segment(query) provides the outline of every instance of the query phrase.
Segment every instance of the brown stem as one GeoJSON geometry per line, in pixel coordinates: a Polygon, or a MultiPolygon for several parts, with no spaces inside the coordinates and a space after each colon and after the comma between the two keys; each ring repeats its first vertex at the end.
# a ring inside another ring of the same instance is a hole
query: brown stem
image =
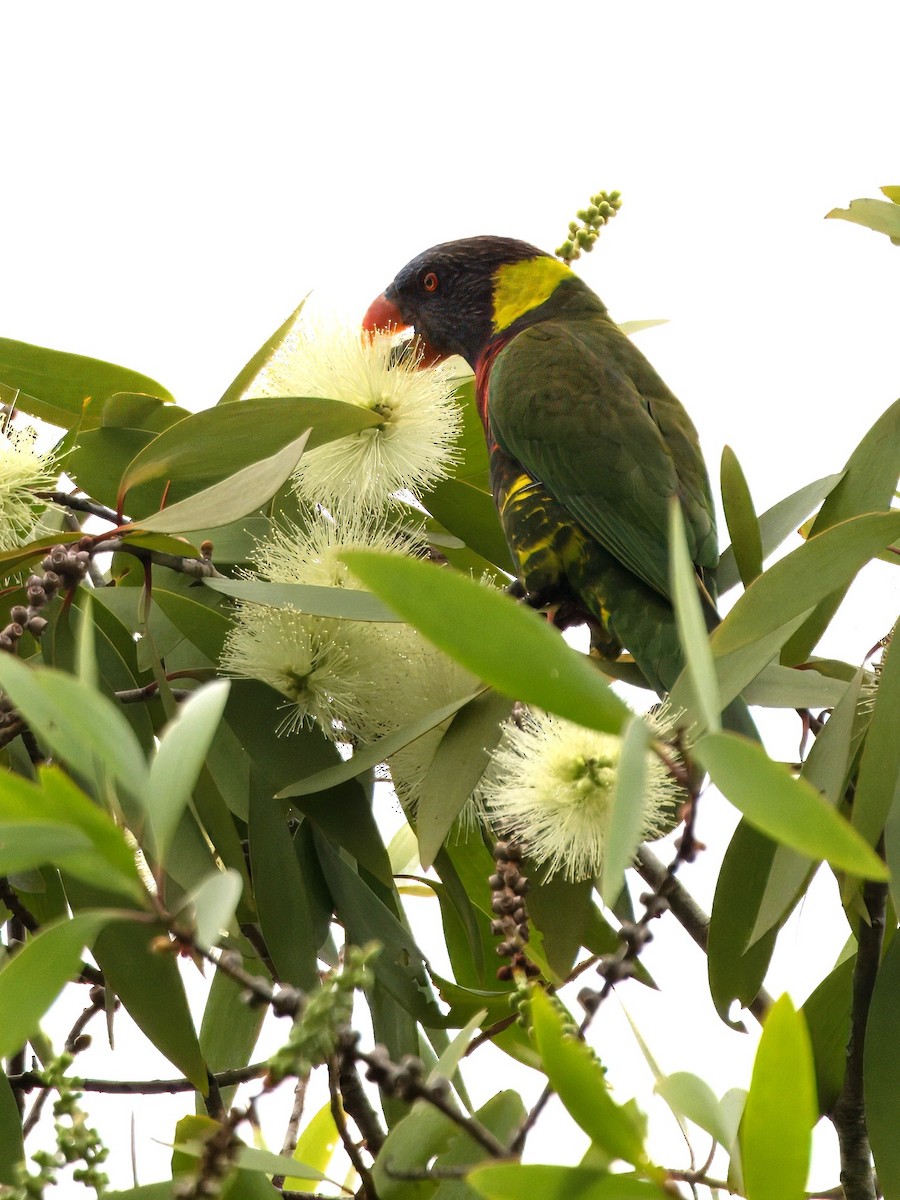
{"type": "MultiPolygon", "coordinates": [[[[185,1078],[165,1080],[111,1080],[71,1077],[71,1083],[79,1091],[124,1095],[151,1095],[174,1094],[196,1090],[196,1085],[185,1078]]],[[[212,1078],[220,1088],[231,1086],[262,1077],[266,1074],[268,1064],[263,1062],[215,1074],[212,1078]]],[[[27,1092],[37,1088],[47,1088],[40,1071],[26,1071],[9,1077],[10,1086],[16,1091],[27,1092]]]]}

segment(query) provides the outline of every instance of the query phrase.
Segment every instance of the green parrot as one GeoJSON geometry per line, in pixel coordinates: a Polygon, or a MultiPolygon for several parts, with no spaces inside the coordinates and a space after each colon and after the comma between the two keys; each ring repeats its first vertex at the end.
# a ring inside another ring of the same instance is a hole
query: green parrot
{"type": "Polygon", "coordinates": [[[651,687],[661,696],[668,692],[684,665],[673,611],[669,573],[669,502],[675,496],[680,502],[700,596],[709,629],[718,622],[714,592],[718,545],[711,489],[696,430],[685,409],[642,354],[611,319],[603,302],[566,264],[525,242],[483,235],[437,245],[411,260],[367,311],[364,328],[413,328],[423,344],[425,362],[460,354],[475,372],[476,397],[486,436],[494,498],[518,576],[520,592],[534,607],[547,608],[559,626],[588,622],[595,652],[614,659],[625,647],[651,687]]]}

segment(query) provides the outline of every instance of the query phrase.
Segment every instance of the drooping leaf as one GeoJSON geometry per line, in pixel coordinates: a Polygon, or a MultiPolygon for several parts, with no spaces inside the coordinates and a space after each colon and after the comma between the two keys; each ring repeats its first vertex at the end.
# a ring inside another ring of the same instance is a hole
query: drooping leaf
{"type": "Polygon", "coordinates": [[[824,859],[852,874],[871,879],[887,879],[887,871],[884,864],[851,825],[802,777],[795,779],[784,766],[769,759],[761,746],[737,735],[722,733],[704,735],[693,748],[698,760],[724,795],[740,810],[748,821],[762,832],[814,859],[824,859]]]}
{"type": "Polygon", "coordinates": [[[22,1163],[25,1158],[22,1119],[13,1090],[6,1074],[0,1066],[0,1184],[12,1185],[17,1182],[17,1165],[22,1163]]]}
{"type": "Polygon", "coordinates": [[[585,726],[609,732],[619,732],[630,712],[583,655],[571,650],[547,622],[532,611],[513,603],[509,597],[484,587],[458,573],[399,556],[356,551],[341,555],[349,567],[366,585],[434,643],[498,691],[522,702],[534,704],[585,726]]]}
{"type": "Polygon", "coordinates": [[[674,1072],[658,1081],[655,1088],[673,1111],[702,1128],[727,1149],[731,1146],[737,1131],[730,1121],[710,1086],[705,1080],[689,1072],[674,1072]]]}
{"type": "MultiPolygon", "coordinates": [[[[265,1006],[253,1006],[246,1003],[240,986],[222,972],[216,971],[213,975],[202,1019],[198,1043],[210,1071],[214,1073],[245,1066],[249,1061],[267,1012],[265,1006]]],[[[241,962],[243,969],[251,974],[267,976],[264,967],[258,958],[244,957],[241,962]]],[[[235,1087],[221,1089],[222,1102],[227,1107],[232,1101],[235,1087]]]]}
{"type": "Polygon", "coordinates": [[[549,1081],[572,1117],[600,1148],[613,1159],[620,1159],[645,1168],[648,1164],[642,1133],[630,1111],[616,1103],[612,1098],[604,1071],[587,1045],[566,1029],[561,1014],[541,988],[531,988],[530,1009],[534,1038],[549,1081]]]}
{"type": "MultiPolygon", "coordinates": [[[[870,723],[860,762],[851,818],[852,824],[869,843],[876,844],[890,815],[894,817],[885,836],[886,848],[890,853],[887,864],[894,868],[900,866],[897,841],[899,814],[894,814],[892,809],[900,806],[900,738],[898,734],[898,715],[900,711],[900,639],[895,635],[884,651],[870,723]]],[[[892,894],[895,904],[900,896],[900,882],[892,871],[892,894]]]]}
{"type": "Polygon", "coordinates": [[[673,600],[678,633],[686,661],[686,673],[692,684],[694,708],[705,729],[716,733],[721,727],[720,715],[721,709],[716,672],[709,644],[707,626],[702,612],[695,571],[687,547],[682,509],[678,500],[670,502],[669,517],[670,568],[673,600]]]}
{"type": "Polygon", "coordinates": [[[784,994],[774,1005],[766,1017],[755,1061],[741,1129],[742,1168],[748,1200],[804,1200],[810,1160],[812,1130],[818,1116],[815,1098],[815,1081],[809,1037],[803,1016],[795,1010],[788,996],[784,994]]]}
{"type": "Polygon", "coordinates": [[[104,777],[111,776],[131,793],[140,793],[146,785],[147,769],[143,753],[126,718],[111,701],[72,676],[52,668],[30,667],[11,654],[1,654],[0,659],[0,685],[10,696],[30,727],[55,754],[83,777],[101,788],[104,777]]]}
{"type": "Polygon", "coordinates": [[[456,714],[440,743],[425,778],[416,812],[416,829],[422,866],[426,869],[431,866],[444,840],[481,778],[502,732],[502,725],[511,711],[511,700],[492,692],[485,692],[475,697],[456,714]]]}
{"type": "Polygon", "coordinates": [[[604,847],[600,893],[605,906],[612,907],[622,888],[626,868],[631,865],[636,850],[643,838],[645,818],[645,787],[649,746],[649,727],[642,717],[634,717],[626,726],[622,742],[617,769],[610,826],[604,847]]]}
{"type": "Polygon", "coordinates": [[[91,943],[113,915],[105,910],[80,913],[42,928],[0,970],[0,1011],[5,1015],[0,1030],[0,1058],[8,1057],[21,1048],[37,1028],[43,1016],[65,985],[80,972],[82,949],[91,943]]]}
{"type": "Polygon", "coordinates": [[[162,730],[151,765],[143,801],[147,815],[146,833],[149,837],[149,848],[157,862],[164,864],[169,847],[182,813],[188,802],[225,709],[230,686],[227,680],[217,680],[197,690],[180,706],[176,715],[162,730]]]}
{"type": "Polygon", "coordinates": [[[243,884],[238,872],[226,869],[225,871],[213,871],[190,892],[183,907],[192,913],[194,936],[198,945],[208,949],[216,946],[229,929],[241,896],[243,884]]]}
{"type": "Polygon", "coordinates": [[[429,492],[425,500],[429,511],[448,530],[463,540],[466,546],[509,575],[513,574],[513,565],[508,546],[499,522],[492,495],[460,478],[440,480],[429,492]]]}
{"type": "MultiPolygon", "coordinates": [[[[305,1126],[300,1134],[292,1157],[299,1163],[309,1164],[317,1172],[326,1173],[334,1151],[340,1140],[330,1102],[323,1105],[305,1126]]],[[[284,1191],[314,1191],[320,1177],[316,1176],[288,1176],[284,1182],[284,1191]]]]}

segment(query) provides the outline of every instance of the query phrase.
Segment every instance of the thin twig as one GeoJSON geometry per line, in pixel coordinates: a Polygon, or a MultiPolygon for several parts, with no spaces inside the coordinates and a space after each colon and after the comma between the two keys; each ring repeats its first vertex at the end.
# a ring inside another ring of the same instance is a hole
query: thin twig
{"type": "Polygon", "coordinates": [[[339,1092],[339,1071],[337,1058],[332,1056],[327,1065],[331,1112],[342,1143],[351,1163],[362,1181],[363,1193],[367,1200],[378,1200],[371,1173],[362,1159],[357,1146],[350,1135],[346,1122],[339,1092]]]}
{"type": "Polygon", "coordinates": [[[138,546],[121,538],[106,538],[98,548],[106,552],[131,554],[142,562],[162,566],[198,579],[209,578],[223,578],[210,559],[183,557],[138,546]]]}
{"type": "MultiPolygon", "coordinates": [[[[197,1090],[196,1085],[186,1078],[163,1080],[112,1080],[71,1077],[72,1086],[78,1091],[125,1095],[152,1095],[173,1094],[197,1090]]],[[[262,1062],[245,1067],[217,1073],[212,1077],[220,1088],[239,1084],[262,1077],[266,1074],[268,1063],[262,1062]]],[[[8,1077],[12,1089],[27,1092],[37,1088],[46,1089],[46,1082],[39,1071],[27,1071],[8,1077]]]]}
{"type": "MultiPolygon", "coordinates": [[[[299,1127],[304,1107],[309,1080],[308,1074],[298,1077],[295,1087],[292,1109],[282,1146],[281,1154],[288,1157],[292,1155],[297,1145],[299,1127]]],[[[272,1185],[279,1190],[283,1189],[286,1176],[282,1174],[273,1176],[272,1185]]]]}

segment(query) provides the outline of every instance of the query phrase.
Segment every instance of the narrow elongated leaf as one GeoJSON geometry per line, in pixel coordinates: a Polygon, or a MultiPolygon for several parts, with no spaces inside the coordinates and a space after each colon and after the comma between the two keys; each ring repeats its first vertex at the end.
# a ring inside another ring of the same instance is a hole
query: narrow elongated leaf
{"type": "Polygon", "coordinates": [[[865,1034],[864,1077],[866,1110],[869,1136],[881,1193],[887,1198],[900,1193],[900,1140],[896,1134],[900,1123],[900,1059],[896,1051],[900,1040],[900,940],[895,936],[886,950],[877,974],[865,1034]]]}
{"type": "Polygon", "coordinates": [[[395,612],[369,592],[351,588],[296,584],[272,583],[260,580],[238,580],[213,577],[204,579],[206,586],[226,595],[275,608],[291,609],[318,616],[333,617],[359,621],[397,622],[401,619],[395,612]]]}
{"type": "Polygon", "coordinates": [[[329,790],[368,771],[443,722],[480,693],[473,693],[449,704],[360,749],[347,760],[302,779],[280,791],[276,798],[281,799],[308,795],[329,790]]]}
{"type": "Polygon", "coordinates": [[[756,1057],[741,1130],[742,1166],[748,1200],[804,1200],[810,1160],[812,1129],[817,1119],[813,1064],[808,1032],[802,1015],[796,1012],[788,996],[784,995],[775,1004],[766,1018],[756,1057]]]}
{"type": "MultiPolygon", "coordinates": [[[[809,536],[811,542],[815,542],[823,533],[832,531],[835,526],[864,514],[890,509],[898,484],[898,447],[900,443],[900,400],[896,400],[878,419],[854,449],[847,463],[840,483],[831,491],[812,525],[809,536]]],[[[822,596],[815,612],[795,634],[785,648],[782,661],[790,663],[802,661],[808,656],[839,606],[851,579],[844,579],[822,596]]],[[[875,551],[875,557],[896,539],[896,534],[884,546],[875,551]]]]}
{"type": "Polygon", "coordinates": [[[132,793],[142,793],[147,781],[147,768],[142,750],[126,718],[111,701],[70,675],[52,668],[29,667],[13,655],[1,654],[0,659],[0,686],[7,692],[34,732],[61,759],[82,776],[100,787],[104,778],[110,775],[132,793]]]}
{"type": "Polygon", "coordinates": [[[157,861],[164,864],[171,840],[206,759],[215,733],[223,715],[230,685],[227,680],[217,680],[198,689],[179,708],[175,718],[166,725],[160,735],[156,752],[151,763],[149,777],[143,799],[148,819],[146,830],[150,840],[149,848],[157,861]]]}
{"type": "Polygon", "coordinates": [[[886,866],[851,825],[803,778],[794,779],[786,768],[768,758],[761,746],[737,735],[723,733],[706,735],[695,746],[696,757],[719,789],[744,815],[752,825],[776,840],[790,846],[813,859],[825,859],[837,867],[864,878],[887,879],[886,866]]]}
{"type": "Polygon", "coordinates": [[[715,732],[721,728],[720,715],[721,710],[716,673],[697,587],[696,573],[687,548],[682,510],[677,500],[670,503],[669,517],[670,566],[673,600],[679,637],[685,655],[687,676],[691,679],[695,709],[705,729],[715,732]]]}
{"type": "Polygon", "coordinates": [[[297,987],[310,990],[316,986],[318,939],[316,935],[316,921],[311,908],[313,898],[311,880],[304,879],[282,806],[262,795],[254,795],[250,808],[249,833],[250,860],[259,922],[270,955],[279,978],[297,987]]]}
{"type": "Polygon", "coordinates": [[[308,431],[270,457],[250,464],[229,477],[194,495],[140,521],[139,529],[177,533],[199,529],[204,530],[224,526],[252,513],[270,501],[297,466],[308,439],[308,431]]]}
{"type": "Polygon", "coordinates": [[[12,1185],[18,1182],[17,1166],[24,1161],[24,1141],[22,1127],[22,1119],[15,1096],[6,1074],[0,1066],[0,1184],[12,1185]]]}
{"type": "Polygon", "coordinates": [[[837,590],[848,586],[863,565],[900,536],[900,512],[889,512],[862,515],[829,528],[774,564],[746,590],[712,635],[713,653],[720,657],[753,643],[797,617],[837,590]]]}
{"type": "MultiPolygon", "coordinates": [[[[217,970],[213,975],[203,1015],[199,1038],[200,1049],[212,1073],[244,1066],[248,1063],[267,1012],[265,1006],[252,1006],[245,1002],[242,989],[225,974],[217,970]]],[[[266,977],[264,968],[258,958],[243,957],[241,965],[245,971],[266,977]]],[[[231,1104],[236,1087],[221,1089],[222,1102],[226,1107],[231,1104]]]]}
{"type": "Polygon", "coordinates": [[[307,1176],[288,1176],[284,1182],[284,1191],[314,1191],[320,1177],[319,1173],[326,1172],[340,1138],[331,1109],[331,1104],[327,1101],[305,1126],[299,1137],[292,1157],[296,1162],[309,1164],[316,1173],[315,1177],[307,1176]]]}
{"type": "Polygon", "coordinates": [[[382,943],[383,950],[373,962],[372,968],[378,982],[409,1014],[428,1027],[440,1028],[444,1022],[431,994],[425,961],[411,934],[379,899],[354,870],[340,856],[325,837],[316,834],[316,845],[325,878],[334,899],[337,919],[344,925],[351,940],[359,945],[373,940],[382,943]]]}
{"type": "Polygon", "coordinates": [[[246,363],[218,401],[219,405],[240,401],[250,386],[276,354],[300,320],[306,296],[297,307],[246,363]]]}
{"type": "Polygon", "coordinates": [[[649,738],[649,728],[644,718],[636,717],[627,724],[623,737],[616,777],[611,823],[604,848],[600,894],[604,904],[611,908],[621,891],[626,868],[631,865],[635,852],[643,837],[645,806],[645,787],[649,738]]]}
{"type": "Polygon", "coordinates": [[[16,405],[30,414],[57,426],[91,428],[101,423],[104,402],[116,392],[144,393],[170,402],[171,394],[154,380],[137,372],[101,360],[0,338],[0,382],[22,391],[16,405]]]}
{"type": "Polygon", "coordinates": [[[115,914],[108,912],[83,912],[44,927],[0,969],[0,1010],[4,1015],[0,1030],[0,1058],[7,1057],[19,1049],[36,1030],[43,1016],[67,982],[80,972],[82,949],[91,943],[102,928],[115,914]]]}
{"type": "Polygon", "coordinates": [[[241,896],[243,882],[237,871],[229,870],[211,872],[186,898],[186,907],[193,909],[195,939],[201,947],[210,948],[215,947],[229,928],[241,896]]]}
{"type": "Polygon", "coordinates": [[[553,628],[533,611],[513,603],[510,598],[452,571],[410,559],[365,552],[346,552],[342,557],[358,577],[401,616],[442,649],[498,691],[522,702],[534,704],[590,728],[619,733],[630,711],[583,655],[571,650],[553,628]]]}
{"type": "Polygon", "coordinates": [[[721,485],[724,510],[736,563],[742,581],[746,587],[762,572],[763,554],[761,532],[747,482],[739,462],[732,448],[726,445],[723,449],[721,464],[721,485]]]}
{"type": "Polygon", "coordinates": [[[688,1119],[710,1134],[726,1149],[730,1148],[737,1130],[728,1119],[712,1089],[705,1080],[688,1072],[675,1072],[658,1081],[655,1088],[674,1112],[688,1119]]]}
{"type": "Polygon", "coordinates": [[[568,1112],[597,1145],[613,1159],[621,1159],[636,1165],[648,1164],[642,1134],[631,1114],[612,1099],[604,1072],[591,1051],[584,1042],[566,1031],[561,1015],[541,988],[532,988],[530,1006],[534,1037],[549,1081],[560,1097],[568,1112]]]}
{"type": "Polygon", "coordinates": [[[471,700],[457,713],[440,743],[425,779],[416,812],[416,829],[422,866],[427,869],[431,866],[444,840],[481,778],[490,760],[492,750],[500,740],[503,723],[511,712],[511,700],[492,692],[485,692],[471,700]]]}
{"type": "MultiPolygon", "coordinates": [[[[789,534],[795,532],[804,520],[841,480],[843,471],[825,476],[799,489],[774,505],[759,516],[758,522],[763,559],[773,552],[789,534]]],[[[722,553],[716,571],[717,590],[720,597],[738,583],[740,578],[733,547],[729,546],[722,553]]]]}
{"type": "Polygon", "coordinates": [[[122,476],[119,490],[123,496],[137,485],[151,481],[187,481],[198,489],[227,478],[254,463],[275,456],[311,428],[309,448],[378,425],[382,419],[377,414],[356,405],[328,399],[249,399],[238,405],[227,404],[196,413],[166,430],[136,455],[122,476]]]}
{"type": "Polygon", "coordinates": [[[538,1197],[542,1200],[651,1200],[665,1196],[667,1192],[661,1185],[629,1176],[608,1174],[593,1168],[534,1164],[506,1163],[478,1167],[467,1176],[467,1181],[479,1195],[489,1200],[520,1200],[524,1197],[538,1197]]]}
{"type": "Polygon", "coordinates": [[[461,538],[468,547],[509,575],[513,573],[513,565],[506,539],[501,528],[492,496],[488,493],[462,479],[456,478],[439,481],[428,494],[425,501],[429,511],[447,530],[461,538]]]}
{"type": "Polygon", "coordinates": [[[847,209],[835,208],[826,213],[826,218],[835,218],[857,224],[886,235],[896,244],[900,244],[900,206],[886,201],[868,198],[851,200],[847,209]]]}
{"type": "MultiPolygon", "coordinates": [[[[851,818],[854,826],[870,844],[876,845],[900,789],[900,738],[898,734],[898,715],[900,711],[900,639],[895,635],[883,655],[871,721],[861,759],[851,818]]],[[[896,817],[888,837],[893,865],[898,866],[896,836],[896,817]]],[[[900,880],[892,879],[892,893],[896,902],[900,895],[900,880]]]]}
{"type": "Polygon", "coordinates": [[[809,1033],[814,1061],[819,1111],[823,1115],[831,1112],[843,1086],[846,1069],[853,980],[856,958],[854,954],[839,963],[822,981],[807,999],[802,1008],[809,1033]]]}

